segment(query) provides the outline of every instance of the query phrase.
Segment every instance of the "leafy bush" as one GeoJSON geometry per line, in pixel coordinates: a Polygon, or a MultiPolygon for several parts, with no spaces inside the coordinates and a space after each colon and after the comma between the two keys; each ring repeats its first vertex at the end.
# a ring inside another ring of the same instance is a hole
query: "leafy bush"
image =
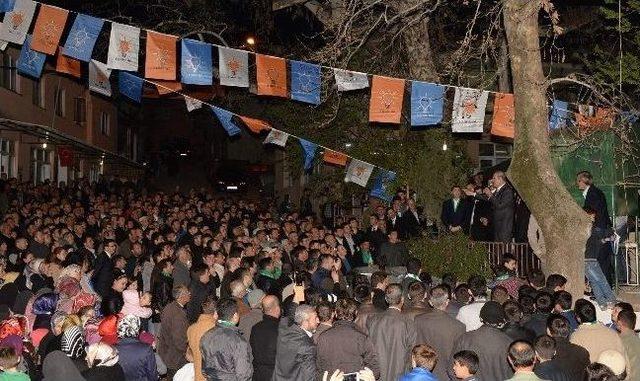
{"type": "Polygon", "coordinates": [[[453,273],[457,275],[458,279],[465,280],[471,275],[478,274],[486,276],[490,276],[490,268],[488,262],[488,255],[481,245],[471,245],[471,242],[465,234],[459,234],[444,235],[435,239],[424,237],[412,239],[406,243],[411,255],[421,261],[423,270],[428,272],[432,275],[439,277],[446,273],[453,273]]]}

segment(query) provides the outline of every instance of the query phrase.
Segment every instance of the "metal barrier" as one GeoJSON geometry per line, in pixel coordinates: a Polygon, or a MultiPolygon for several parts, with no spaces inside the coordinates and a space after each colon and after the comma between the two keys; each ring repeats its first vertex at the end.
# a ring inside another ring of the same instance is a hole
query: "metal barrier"
{"type": "Polygon", "coordinates": [[[505,253],[509,253],[517,259],[518,263],[518,275],[524,276],[532,269],[538,270],[542,267],[539,258],[531,251],[528,243],[516,243],[490,242],[475,241],[470,243],[473,247],[479,245],[484,247],[487,253],[489,265],[493,268],[501,264],[502,257],[505,253]]]}

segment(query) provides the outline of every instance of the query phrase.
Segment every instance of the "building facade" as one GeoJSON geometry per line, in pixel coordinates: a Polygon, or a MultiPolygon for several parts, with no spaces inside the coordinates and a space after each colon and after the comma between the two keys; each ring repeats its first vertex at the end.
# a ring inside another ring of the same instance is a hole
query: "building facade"
{"type": "MultiPolygon", "coordinates": [[[[47,180],[58,183],[86,177],[95,181],[100,174],[125,176],[137,167],[134,162],[118,155],[117,139],[118,135],[118,111],[112,100],[90,92],[85,79],[79,79],[56,72],[54,67],[48,61],[40,79],[24,76],[17,72],[16,63],[20,50],[12,45],[0,54],[0,176],[10,178],[15,178],[22,182],[40,183],[47,180]],[[61,155],[66,158],[61,161],[61,155]]],[[[135,152],[130,149],[126,152],[135,152]]]]}

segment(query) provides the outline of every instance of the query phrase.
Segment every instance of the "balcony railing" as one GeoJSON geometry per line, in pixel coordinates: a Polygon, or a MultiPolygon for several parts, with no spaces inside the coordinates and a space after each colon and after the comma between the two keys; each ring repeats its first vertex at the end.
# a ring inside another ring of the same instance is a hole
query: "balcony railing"
{"type": "Polygon", "coordinates": [[[518,263],[518,275],[525,276],[529,271],[534,269],[537,270],[541,268],[541,264],[539,258],[531,251],[528,243],[512,243],[506,244],[502,242],[485,242],[477,241],[470,244],[474,246],[479,245],[485,248],[488,258],[488,262],[492,268],[500,265],[502,258],[505,253],[509,253],[517,259],[518,263]]]}

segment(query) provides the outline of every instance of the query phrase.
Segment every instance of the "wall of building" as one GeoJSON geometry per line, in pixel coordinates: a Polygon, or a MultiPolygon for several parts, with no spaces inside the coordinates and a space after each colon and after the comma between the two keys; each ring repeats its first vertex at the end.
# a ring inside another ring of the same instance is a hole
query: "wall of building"
{"type": "MultiPolygon", "coordinates": [[[[39,80],[21,75],[14,69],[20,50],[15,47],[10,47],[0,54],[0,100],[0,117],[20,122],[40,125],[52,128],[95,147],[113,152],[117,151],[117,107],[111,100],[92,93],[87,88],[86,79],[79,79],[56,73],[49,59],[39,80]],[[56,93],[61,96],[56,108],[56,93]],[[103,119],[109,123],[102,125],[103,119]]],[[[49,142],[44,146],[45,141],[30,134],[4,130],[0,132],[0,173],[5,176],[15,177],[22,181],[38,181],[37,175],[47,178],[52,181],[66,181],[76,178],[88,176],[95,178],[99,172],[104,170],[99,157],[77,157],[73,167],[60,167],[57,155],[57,148],[53,142],[49,142]],[[5,151],[4,139],[7,143],[5,151]]]]}

